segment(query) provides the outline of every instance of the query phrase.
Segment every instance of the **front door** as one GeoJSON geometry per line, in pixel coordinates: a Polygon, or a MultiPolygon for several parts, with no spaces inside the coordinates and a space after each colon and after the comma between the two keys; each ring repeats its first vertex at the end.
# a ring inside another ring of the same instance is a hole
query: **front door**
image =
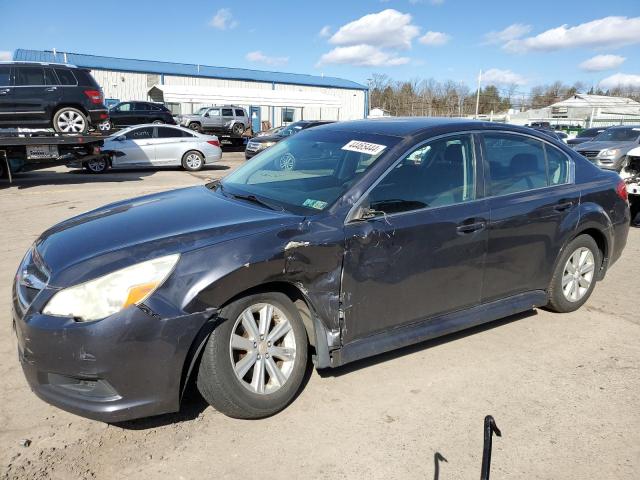
{"type": "Polygon", "coordinates": [[[477,166],[473,135],[450,136],[420,145],[396,164],[373,188],[363,201],[359,220],[350,221],[345,228],[346,235],[342,295],[345,316],[343,338],[344,343],[399,326],[421,321],[440,314],[478,305],[481,300],[481,288],[487,244],[488,209],[486,200],[479,198],[480,171],[477,166]]]}
{"type": "Polygon", "coordinates": [[[112,108],[109,113],[110,119],[113,125],[119,127],[131,125],[135,124],[134,120],[133,103],[131,102],[124,102],[112,108]]]}
{"type": "Polygon", "coordinates": [[[18,65],[14,67],[15,88],[13,94],[13,99],[16,111],[15,120],[22,124],[39,124],[51,120],[53,107],[59,103],[62,97],[62,89],[54,78],[52,69],[39,66],[18,65]]]}
{"type": "Polygon", "coordinates": [[[211,108],[205,113],[203,117],[202,122],[203,129],[208,130],[220,130],[222,123],[220,109],[218,108],[211,108]]]}
{"type": "Polygon", "coordinates": [[[121,139],[110,142],[109,149],[116,151],[112,161],[114,167],[148,166],[152,166],[155,161],[154,127],[142,127],[135,128],[116,138],[121,139]]]}
{"type": "Polygon", "coordinates": [[[11,73],[12,65],[0,65],[0,124],[10,123],[15,111],[15,104],[13,98],[14,90],[11,73]]]}
{"type": "Polygon", "coordinates": [[[490,212],[488,249],[483,286],[483,303],[529,291],[547,289],[559,251],[575,223],[564,221],[577,211],[580,195],[579,188],[572,182],[571,161],[565,153],[550,144],[528,136],[511,133],[484,133],[483,137],[483,151],[487,167],[487,190],[490,212]]]}

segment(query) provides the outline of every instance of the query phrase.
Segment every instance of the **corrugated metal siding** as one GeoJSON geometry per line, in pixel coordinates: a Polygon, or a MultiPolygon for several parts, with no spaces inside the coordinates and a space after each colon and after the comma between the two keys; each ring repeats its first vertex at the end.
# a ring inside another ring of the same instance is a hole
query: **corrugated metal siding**
{"type": "Polygon", "coordinates": [[[237,68],[230,68],[192,64],[188,64],[99,56],[65,52],[58,52],[55,56],[52,51],[44,51],[24,49],[17,49],[14,54],[14,60],[49,62],[63,62],[66,54],[66,62],[94,70],[99,69],[126,72],[150,73],[194,77],[203,77],[236,80],[243,80],[253,82],[274,82],[284,84],[300,85],[363,90],[368,88],[358,83],[339,78],[279,72],[274,72],[237,68]]]}
{"type": "Polygon", "coordinates": [[[114,98],[122,101],[133,100],[148,100],[147,93],[149,89],[147,86],[148,82],[147,74],[122,72],[99,70],[92,70],[91,73],[103,90],[105,98],[114,98]]]}

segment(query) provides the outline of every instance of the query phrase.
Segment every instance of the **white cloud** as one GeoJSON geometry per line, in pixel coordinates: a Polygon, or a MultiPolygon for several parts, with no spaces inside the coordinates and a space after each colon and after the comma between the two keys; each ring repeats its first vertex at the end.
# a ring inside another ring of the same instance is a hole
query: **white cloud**
{"type": "Polygon", "coordinates": [[[442,32],[428,31],[423,36],[419,38],[419,42],[425,45],[432,46],[440,46],[448,43],[451,38],[451,36],[447,34],[442,32]]]}
{"type": "Polygon", "coordinates": [[[531,31],[531,26],[523,24],[517,23],[511,25],[500,31],[492,31],[484,35],[485,40],[484,44],[502,44],[521,37],[525,35],[531,31]]]}
{"type": "Polygon", "coordinates": [[[209,23],[209,25],[217,29],[222,30],[226,30],[235,28],[239,24],[233,17],[231,10],[227,8],[220,8],[217,12],[213,17],[209,23]]]}
{"type": "Polygon", "coordinates": [[[522,75],[515,73],[510,70],[504,70],[493,68],[482,73],[482,83],[486,85],[494,84],[495,85],[523,85],[527,83],[527,80],[522,75]]]}
{"type": "Polygon", "coordinates": [[[597,55],[581,63],[579,66],[582,70],[594,72],[614,69],[620,66],[626,59],[625,57],[617,55],[597,55]]]}
{"type": "Polygon", "coordinates": [[[614,88],[619,86],[636,87],[640,87],[640,75],[632,74],[616,73],[602,80],[599,84],[600,87],[606,89],[614,88]]]}
{"type": "Polygon", "coordinates": [[[550,51],[578,47],[609,48],[640,43],[640,17],[629,18],[620,16],[609,16],[571,27],[566,24],[546,31],[531,37],[510,40],[504,45],[505,49],[514,52],[543,51],[550,51]]]}
{"type": "Polygon", "coordinates": [[[331,34],[331,27],[328,25],[324,25],[326,26],[323,26],[318,35],[321,37],[329,37],[331,34]]]}
{"type": "Polygon", "coordinates": [[[387,9],[380,12],[366,15],[339,28],[337,32],[328,40],[331,44],[342,46],[367,45],[380,47],[409,49],[413,39],[419,35],[419,28],[411,24],[412,18],[410,14],[404,14],[394,9],[387,9]]]}
{"type": "Polygon", "coordinates": [[[12,58],[12,53],[9,51],[0,51],[0,61],[10,61],[12,58]]]}
{"type": "Polygon", "coordinates": [[[394,54],[386,52],[374,46],[364,44],[342,47],[337,47],[327,53],[323,54],[318,63],[318,66],[329,64],[348,64],[358,66],[373,66],[378,67],[402,65],[407,63],[411,60],[406,57],[401,57],[394,54]]]}
{"type": "Polygon", "coordinates": [[[248,53],[247,53],[245,57],[248,61],[256,63],[262,63],[273,66],[283,65],[289,62],[289,57],[274,57],[265,55],[262,51],[253,51],[248,53]]]}

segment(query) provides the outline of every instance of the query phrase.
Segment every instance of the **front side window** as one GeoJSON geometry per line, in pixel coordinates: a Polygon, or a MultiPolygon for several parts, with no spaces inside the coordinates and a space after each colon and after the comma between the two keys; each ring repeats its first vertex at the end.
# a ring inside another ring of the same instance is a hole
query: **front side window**
{"type": "Polygon", "coordinates": [[[489,190],[490,195],[502,195],[540,188],[547,186],[547,172],[543,142],[529,137],[498,133],[484,133],[485,156],[489,164],[490,175],[489,190]]]}
{"type": "Polygon", "coordinates": [[[127,112],[131,111],[132,107],[131,109],[132,104],[130,103],[122,103],[116,107],[115,108],[114,110],[121,112],[127,112]]]}
{"type": "Polygon", "coordinates": [[[327,131],[311,129],[283,140],[259,154],[227,177],[222,182],[224,194],[234,194],[251,195],[278,205],[287,210],[302,214],[306,214],[326,210],[344,194],[370,167],[376,163],[396,144],[401,140],[399,137],[333,130],[327,131]]]}
{"type": "Polygon", "coordinates": [[[68,69],[64,68],[56,68],[55,71],[59,80],[61,85],[68,86],[72,86],[77,85],[77,81],[75,77],[72,72],[68,69]]]}
{"type": "Polygon", "coordinates": [[[7,65],[0,65],[0,86],[10,86],[11,84],[11,79],[10,75],[11,71],[11,66],[7,65]]]}
{"type": "Polygon", "coordinates": [[[143,127],[145,128],[140,128],[129,131],[126,135],[126,140],[140,140],[149,139],[153,138],[153,133],[154,127],[143,127]]]}
{"type": "Polygon", "coordinates": [[[20,66],[16,68],[15,81],[17,86],[38,86],[45,85],[44,71],[43,67],[36,67],[20,66]]]}
{"type": "Polygon", "coordinates": [[[220,116],[220,110],[218,109],[210,109],[207,113],[206,115],[210,117],[216,116],[220,116]]]}
{"type": "Polygon", "coordinates": [[[388,214],[408,211],[431,207],[445,206],[474,200],[476,191],[475,166],[472,135],[460,135],[436,140],[423,145],[406,156],[371,190],[365,203],[373,211],[388,214]]]}

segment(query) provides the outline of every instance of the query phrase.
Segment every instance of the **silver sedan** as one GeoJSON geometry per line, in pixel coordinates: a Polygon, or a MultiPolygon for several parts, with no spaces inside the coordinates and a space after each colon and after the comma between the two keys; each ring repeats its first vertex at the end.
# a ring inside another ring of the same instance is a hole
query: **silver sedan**
{"type": "Polygon", "coordinates": [[[126,168],[182,166],[185,170],[194,171],[202,169],[204,165],[213,163],[221,159],[222,153],[219,140],[216,136],[201,134],[179,126],[147,124],[143,124],[121,130],[106,138],[102,150],[109,155],[110,165],[100,161],[88,162],[85,168],[94,173],[100,173],[110,167],[117,168],[126,168]]]}

